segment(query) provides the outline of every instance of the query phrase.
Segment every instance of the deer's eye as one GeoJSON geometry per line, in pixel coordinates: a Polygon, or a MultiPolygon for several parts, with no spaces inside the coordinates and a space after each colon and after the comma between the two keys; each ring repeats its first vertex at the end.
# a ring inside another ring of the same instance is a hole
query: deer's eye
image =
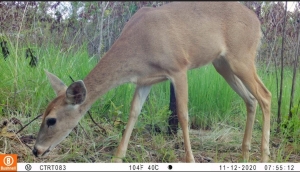
{"type": "Polygon", "coordinates": [[[48,127],[49,127],[55,124],[56,122],[56,118],[49,118],[48,120],[47,118],[47,123],[48,127]]]}

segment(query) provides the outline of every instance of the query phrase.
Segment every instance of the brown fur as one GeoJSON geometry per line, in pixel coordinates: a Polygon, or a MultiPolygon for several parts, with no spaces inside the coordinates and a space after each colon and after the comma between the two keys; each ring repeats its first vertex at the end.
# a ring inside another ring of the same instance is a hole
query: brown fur
{"type": "MultiPolygon", "coordinates": [[[[188,131],[188,101],[187,70],[199,67],[211,63],[230,85],[244,100],[247,108],[247,119],[242,147],[243,159],[248,161],[252,134],[252,130],[255,117],[257,100],[263,111],[263,123],[261,155],[261,162],[268,162],[269,148],[270,118],[271,95],[259,78],[256,73],[255,62],[256,52],[261,38],[260,22],[253,12],[237,2],[173,2],[157,8],[143,8],[134,14],[125,26],[119,38],[91,72],[87,76],[84,80],[87,94],[83,103],[74,106],[64,105],[59,106],[56,114],[66,125],[58,124],[48,130],[59,131],[53,134],[53,138],[49,139],[42,135],[38,139],[34,149],[39,151],[38,155],[55,146],[62,138],[68,134],[65,128],[76,125],[80,119],[97,99],[111,89],[126,82],[132,82],[137,85],[131,106],[129,118],[123,137],[115,154],[114,161],[119,162],[125,157],[128,144],[131,133],[151,85],[169,79],[174,84],[178,117],[182,128],[187,162],[194,162],[188,131]],[[65,118],[65,113],[72,114],[73,118],[65,118]]],[[[54,76],[48,74],[53,87],[57,93],[65,92],[65,86],[60,86],[61,81],[54,76]]],[[[62,96],[56,99],[67,99],[62,96]]]]}
{"type": "Polygon", "coordinates": [[[65,95],[60,95],[57,97],[50,103],[49,104],[44,113],[42,118],[43,120],[44,121],[46,117],[50,114],[51,110],[58,104],[63,106],[66,105],[65,98],[64,100],[65,95]]]}

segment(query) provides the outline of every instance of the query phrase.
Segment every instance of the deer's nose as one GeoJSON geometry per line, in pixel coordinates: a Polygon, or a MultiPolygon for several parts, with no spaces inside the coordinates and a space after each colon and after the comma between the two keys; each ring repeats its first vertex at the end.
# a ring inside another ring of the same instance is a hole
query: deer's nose
{"type": "Polygon", "coordinates": [[[38,157],[38,151],[34,146],[34,150],[33,148],[32,152],[36,157],[38,157]]]}

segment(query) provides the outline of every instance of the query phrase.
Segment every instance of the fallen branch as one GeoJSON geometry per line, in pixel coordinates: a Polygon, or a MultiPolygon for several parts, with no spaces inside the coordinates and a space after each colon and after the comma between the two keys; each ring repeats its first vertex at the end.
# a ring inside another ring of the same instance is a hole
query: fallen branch
{"type": "Polygon", "coordinates": [[[31,123],[35,120],[41,116],[43,115],[41,114],[36,117],[34,119],[24,126],[17,132],[15,133],[17,134],[23,130],[25,128],[31,123]]]}

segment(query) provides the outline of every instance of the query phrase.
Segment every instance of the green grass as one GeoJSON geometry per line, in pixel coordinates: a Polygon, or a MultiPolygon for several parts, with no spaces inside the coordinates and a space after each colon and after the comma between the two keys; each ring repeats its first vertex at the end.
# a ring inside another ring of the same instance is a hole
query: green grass
{"type": "MultiPolygon", "coordinates": [[[[189,92],[189,111],[191,127],[191,141],[196,161],[200,162],[200,155],[208,156],[218,162],[240,162],[241,145],[246,119],[246,110],[243,101],[229,86],[225,81],[215,70],[211,64],[188,72],[189,92]]],[[[96,64],[98,60],[89,58],[85,46],[76,51],[62,51],[60,47],[49,44],[40,48],[34,49],[39,59],[38,66],[34,68],[29,67],[29,59],[25,59],[25,48],[17,48],[10,45],[12,52],[5,62],[0,54],[0,121],[16,117],[24,125],[39,114],[43,113],[47,105],[55,96],[45,74],[44,69],[55,74],[68,85],[72,82],[69,76],[76,80],[83,79],[96,64]]],[[[108,137],[101,135],[98,128],[92,123],[88,115],[83,118],[80,123],[82,127],[78,126],[50,155],[48,159],[42,160],[34,158],[28,148],[18,141],[0,136],[0,153],[18,153],[24,162],[38,162],[42,161],[59,162],[109,162],[121,138],[122,132],[126,124],[135,87],[133,84],[125,84],[111,90],[94,103],[90,111],[95,120],[109,131],[108,137]]],[[[164,134],[167,130],[167,119],[170,113],[168,109],[169,101],[169,81],[153,85],[149,97],[144,106],[131,138],[125,162],[172,162],[183,161],[184,149],[182,143],[182,134],[175,138],[170,138],[164,134]],[[151,130],[156,124],[163,132],[155,135],[151,130]]],[[[271,160],[278,162],[297,161],[299,160],[299,151],[296,147],[299,142],[290,143],[281,139],[281,135],[275,135],[274,131],[276,127],[277,105],[275,72],[264,73],[263,65],[258,65],[258,72],[260,77],[272,94],[272,121],[271,143],[283,141],[279,148],[271,145],[271,160]],[[290,145],[293,149],[286,149],[290,145]]],[[[253,162],[259,161],[259,152],[262,123],[262,113],[258,107],[252,143],[252,153],[251,157],[253,162]]],[[[292,71],[287,68],[285,74],[282,108],[282,113],[285,117],[288,113],[292,71]]],[[[17,136],[20,138],[25,135],[36,135],[41,121],[37,119],[17,136]]],[[[296,90],[295,102],[299,101],[300,92],[296,90]]],[[[14,130],[18,130],[20,126],[11,124],[10,127],[14,130]]],[[[293,129],[295,134],[299,129],[296,121],[293,129]]],[[[298,80],[296,88],[300,86],[298,80]]],[[[28,144],[32,146],[33,142],[28,144]]]]}

